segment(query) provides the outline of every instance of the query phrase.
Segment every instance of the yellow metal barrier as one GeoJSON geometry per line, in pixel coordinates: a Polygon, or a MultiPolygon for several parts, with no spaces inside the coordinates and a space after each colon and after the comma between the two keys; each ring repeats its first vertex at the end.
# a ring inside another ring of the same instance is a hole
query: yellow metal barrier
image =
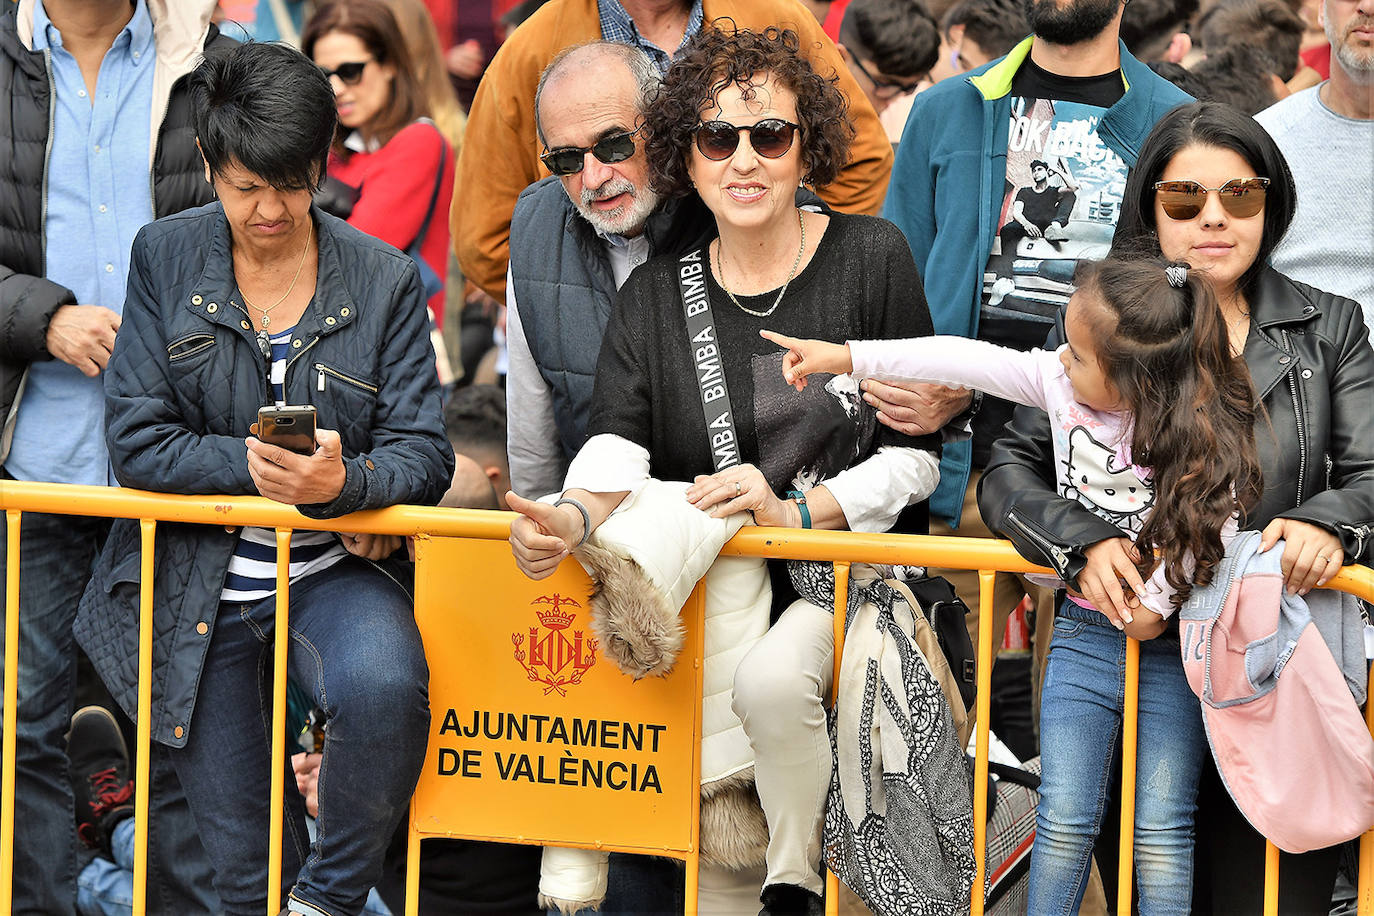
{"type": "MultiPolygon", "coordinates": [[[[498,541],[506,539],[512,514],[402,506],[329,520],[306,519],[289,506],[250,497],[173,496],[118,489],[4,481],[0,486],[0,508],[5,508],[8,534],[6,595],[3,750],[0,754],[0,800],[5,801],[0,819],[0,913],[9,912],[12,894],[14,825],[12,800],[15,787],[18,624],[19,538],[22,511],[140,519],[142,565],[136,793],[135,915],[146,914],[148,771],[150,736],[153,548],[157,522],[260,526],[278,529],[278,624],[274,658],[276,675],[274,711],[278,724],[284,720],[285,701],[287,548],[293,528],[498,541]]],[[[992,644],[990,608],[994,573],[1043,571],[1021,558],[1006,542],[983,539],[918,537],[786,529],[745,529],[726,545],[725,555],[916,565],[979,570],[981,584],[974,801],[977,878],[971,903],[974,916],[983,913],[982,885],[985,868],[988,732],[992,644]]],[[[1358,902],[1361,916],[1374,916],[1374,833],[1362,836],[1358,902]]],[[[1129,904],[1131,874],[1128,809],[1134,802],[1134,779],[1123,779],[1122,900],[1129,904]]],[[[1329,585],[1374,602],[1374,570],[1350,566],[1329,585]]],[[[285,730],[277,726],[273,751],[272,811],[282,811],[285,730]]],[[[1270,845],[1266,859],[1265,913],[1277,913],[1277,851],[1270,845]]],[[[281,820],[277,816],[271,828],[270,869],[280,876],[281,820]]],[[[698,845],[696,815],[689,813],[690,844],[682,857],[690,863],[698,845]]],[[[1136,710],[1130,702],[1125,713],[1127,741],[1134,737],[1136,710]]],[[[268,914],[277,913],[279,880],[269,885],[268,914]]],[[[1139,692],[1134,660],[1127,670],[1128,697],[1139,692]]],[[[411,833],[411,869],[417,867],[419,834],[411,833]]],[[[427,550],[419,550],[417,578],[425,574],[427,550]]],[[[695,911],[695,887],[689,887],[688,909],[695,911]]],[[[533,841],[525,836],[500,836],[509,842],[533,841]]],[[[1374,731],[1374,705],[1366,711],[1374,731]]],[[[842,609],[843,591],[837,587],[837,606],[842,609]]],[[[415,907],[413,884],[408,895],[410,908],[415,907]]],[[[836,630],[842,638],[842,610],[836,630]]],[[[1139,647],[1131,641],[1133,660],[1139,647]]],[[[699,735],[699,702],[695,716],[699,735]]]]}

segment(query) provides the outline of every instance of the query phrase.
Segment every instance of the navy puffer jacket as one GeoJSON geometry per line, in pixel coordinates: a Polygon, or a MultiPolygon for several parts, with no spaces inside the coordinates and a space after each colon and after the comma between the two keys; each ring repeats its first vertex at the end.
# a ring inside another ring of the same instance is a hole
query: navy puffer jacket
{"type": "MultiPolygon", "coordinates": [[[[157,221],[141,230],[134,243],[123,320],[105,377],[108,448],[116,477],[123,486],[181,494],[255,494],[243,444],[260,406],[270,402],[264,364],[247,314],[237,302],[228,221],[217,203],[157,221]]],[[[443,427],[440,394],[419,272],[409,257],[314,208],[319,247],[318,278],[314,298],[295,328],[285,381],[287,402],[316,406],[319,426],[340,432],[347,479],[339,496],[328,504],[299,506],[304,515],[321,518],[404,503],[435,505],[450,483],[454,458],[443,427]]],[[[155,741],[184,746],[226,570],[239,533],[223,526],[162,524],[157,529],[152,732],[155,741]]],[[[136,707],[139,526],[136,520],[116,520],[80,606],[74,633],[117,700],[131,716],[136,707]]]]}

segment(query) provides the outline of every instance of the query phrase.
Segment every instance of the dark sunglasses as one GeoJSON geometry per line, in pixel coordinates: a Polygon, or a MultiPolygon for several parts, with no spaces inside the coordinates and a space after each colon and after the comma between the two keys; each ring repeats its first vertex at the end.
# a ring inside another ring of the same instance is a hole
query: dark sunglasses
{"type": "Polygon", "coordinates": [[[1191,180],[1158,181],[1153,185],[1157,200],[1168,217],[1179,222],[1195,219],[1204,209],[1209,193],[1216,192],[1225,211],[1235,218],[1247,218],[1255,216],[1263,210],[1270,179],[1262,177],[1244,179],[1232,179],[1217,188],[1207,188],[1198,182],[1191,180]]]}
{"type": "Polygon", "coordinates": [[[861,60],[856,56],[850,56],[855,65],[874,87],[874,95],[881,99],[888,99],[914,91],[921,79],[912,79],[908,82],[902,82],[879,79],[865,67],[861,60]]]}
{"type": "Polygon", "coordinates": [[[343,63],[333,70],[322,67],[319,68],[327,80],[336,75],[345,85],[356,85],[361,79],[365,69],[370,60],[343,63]]]}
{"type": "Polygon", "coordinates": [[[615,164],[629,159],[635,152],[635,137],[639,129],[612,134],[604,137],[589,147],[566,147],[544,152],[539,158],[552,175],[562,177],[580,173],[584,167],[586,153],[591,152],[596,159],[605,164],[615,164]]]}
{"type": "Polygon", "coordinates": [[[750,145],[758,155],[768,158],[779,158],[785,155],[792,147],[795,134],[801,125],[778,118],[767,118],[751,126],[737,126],[721,120],[712,120],[701,123],[695,129],[696,146],[703,156],[714,161],[727,159],[736,151],[741,133],[748,131],[750,145]]]}

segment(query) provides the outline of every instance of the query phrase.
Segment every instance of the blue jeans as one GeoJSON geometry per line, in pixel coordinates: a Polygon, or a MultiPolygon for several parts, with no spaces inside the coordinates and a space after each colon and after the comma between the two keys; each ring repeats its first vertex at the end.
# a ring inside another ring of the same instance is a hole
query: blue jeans
{"type": "MultiPolygon", "coordinates": [[[[111,837],[111,858],[97,857],[85,866],[77,878],[77,910],[80,916],[129,916],[132,912],[135,845],[135,823],[133,818],[127,818],[116,827],[111,837]]],[[[362,912],[364,916],[394,916],[374,890],[370,895],[362,912]]],[[[314,833],[312,820],[309,832],[314,833]]]]}
{"type": "MultiPolygon", "coordinates": [[[[411,600],[403,588],[371,563],[350,557],[293,585],[290,593],[291,676],[325,713],[328,722],[318,781],[318,839],[312,844],[307,834],[304,807],[287,762],[282,892],[290,894],[289,907],[314,916],[357,915],[380,877],[384,850],[404,813],[423,764],[429,722],[428,673],[411,600]]],[[[221,604],[203,670],[187,745],[171,752],[215,869],[215,883],[227,913],[260,915],[266,906],[269,821],[272,645],[275,620],[275,596],[251,604],[221,604]]]]}
{"type": "MultiPolygon", "coordinates": [[[[1122,726],[1126,637],[1097,612],[1066,601],[1056,617],[1042,694],[1041,721],[1042,780],[1029,878],[1029,912],[1037,914],[1073,914],[1078,911],[1087,881],[1093,844],[1102,823],[1112,760],[1122,726]]],[[[1141,643],[1136,792],[1135,867],[1142,915],[1189,913],[1192,894],[1194,814],[1200,772],[1207,744],[1198,701],[1185,679],[1177,638],[1162,637],[1141,643]]]]}
{"type": "MultiPolygon", "coordinates": [[[[65,737],[73,712],[76,676],[76,650],[72,630],[78,603],[111,522],[105,519],[24,512],[21,520],[17,756],[13,913],[71,916],[76,902],[76,842],[74,808],[65,737]]],[[[210,884],[207,861],[175,775],[156,749],[152,761],[152,811],[149,865],[150,909],[161,912],[206,913],[220,909],[210,884]]],[[[0,525],[0,573],[4,572],[8,531],[0,525]]],[[[4,607],[5,593],[0,589],[0,607],[4,607]]]]}

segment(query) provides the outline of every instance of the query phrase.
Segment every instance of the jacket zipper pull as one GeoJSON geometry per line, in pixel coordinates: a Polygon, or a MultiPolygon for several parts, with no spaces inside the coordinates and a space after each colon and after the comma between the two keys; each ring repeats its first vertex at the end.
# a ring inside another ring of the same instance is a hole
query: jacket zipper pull
{"type": "Polygon", "coordinates": [[[325,392],[325,371],[322,365],[317,364],[316,368],[318,372],[317,391],[320,392],[325,392]]]}

